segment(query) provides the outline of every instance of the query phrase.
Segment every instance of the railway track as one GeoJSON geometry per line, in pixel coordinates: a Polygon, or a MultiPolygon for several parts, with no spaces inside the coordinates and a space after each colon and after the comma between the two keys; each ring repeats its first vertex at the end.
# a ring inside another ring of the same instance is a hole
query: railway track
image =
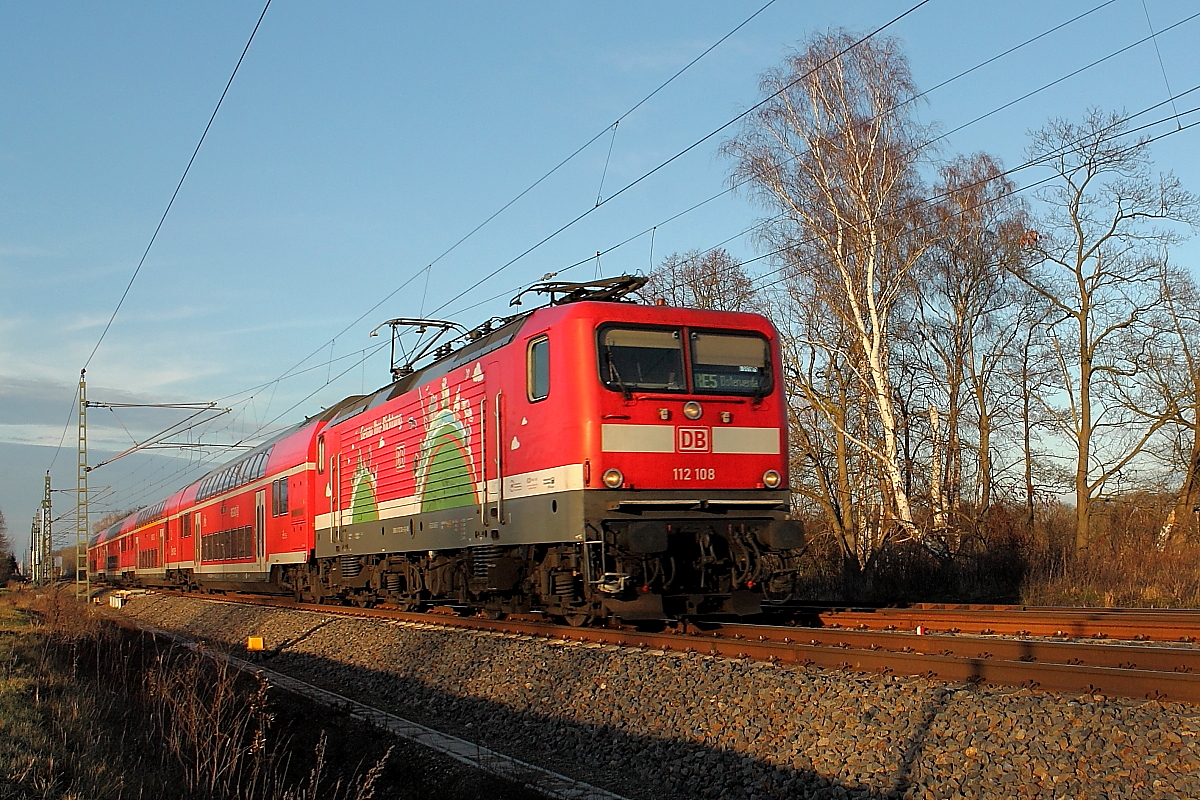
{"type": "Polygon", "coordinates": [[[842,627],[821,628],[717,622],[693,624],[672,632],[648,632],[615,628],[576,628],[522,619],[497,620],[456,615],[452,612],[415,613],[386,608],[364,608],[306,604],[278,598],[233,594],[205,599],[221,602],[261,605],[331,614],[378,618],[450,628],[469,629],[667,652],[693,652],[722,657],[819,666],[823,668],[924,676],[936,680],[1026,687],[1046,691],[1157,699],[1200,704],[1200,648],[1141,644],[1149,635],[1139,625],[1154,622],[1153,635],[1190,639],[1200,632],[1200,614],[1189,612],[1179,614],[1069,609],[1056,624],[1048,621],[1056,611],[905,609],[903,614],[884,612],[828,612],[842,627]],[[1038,626],[1024,618],[1033,613],[1049,637],[1064,636],[1073,615],[1086,630],[1101,621],[1110,640],[1123,632],[1126,642],[1068,641],[961,633],[970,624],[976,631],[1027,635],[1038,626]],[[860,617],[876,622],[880,628],[863,627],[860,617]],[[917,625],[928,626],[926,635],[915,635],[917,625]]]}
{"type": "Polygon", "coordinates": [[[922,606],[913,608],[887,608],[872,610],[840,610],[815,613],[820,625],[826,628],[855,628],[867,630],[914,631],[920,626],[925,632],[1036,636],[1077,639],[1179,642],[1195,642],[1200,639],[1200,611],[1123,609],[1040,608],[967,606],[922,606]]]}

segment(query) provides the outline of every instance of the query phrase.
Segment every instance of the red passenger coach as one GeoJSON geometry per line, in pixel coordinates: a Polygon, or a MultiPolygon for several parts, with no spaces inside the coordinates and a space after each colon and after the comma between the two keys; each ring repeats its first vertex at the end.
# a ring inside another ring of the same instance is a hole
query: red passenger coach
{"type": "Polygon", "coordinates": [[[456,602],[501,613],[538,610],[576,622],[607,616],[658,618],[709,611],[755,614],[764,600],[789,597],[803,530],[788,517],[786,411],[775,330],[759,315],[640,305],[620,300],[645,281],[627,278],[602,283],[545,285],[551,305],[472,330],[428,365],[368,396],[349,398],[96,537],[91,564],[98,576],[151,583],[288,592],[305,599],[395,603],[410,608],[433,602],[456,602]],[[113,571],[114,543],[128,538],[137,554],[132,576],[122,552],[113,571]]]}

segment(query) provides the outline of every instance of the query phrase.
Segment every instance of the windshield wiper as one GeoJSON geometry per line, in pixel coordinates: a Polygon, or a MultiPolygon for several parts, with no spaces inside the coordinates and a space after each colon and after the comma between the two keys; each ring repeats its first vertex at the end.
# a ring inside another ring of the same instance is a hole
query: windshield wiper
{"type": "Polygon", "coordinates": [[[616,381],[626,401],[630,401],[632,398],[631,393],[624,383],[614,362],[610,345],[606,345],[606,360],[609,376],[609,382],[616,381]]]}
{"type": "Polygon", "coordinates": [[[772,383],[771,362],[769,356],[759,377],[758,386],[753,395],[753,405],[759,405],[767,394],[772,383]]]}

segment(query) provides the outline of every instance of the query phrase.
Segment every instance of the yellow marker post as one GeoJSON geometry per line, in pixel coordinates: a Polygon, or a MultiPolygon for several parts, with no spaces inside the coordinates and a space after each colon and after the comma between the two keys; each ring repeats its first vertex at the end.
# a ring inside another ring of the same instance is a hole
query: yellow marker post
{"type": "Polygon", "coordinates": [[[264,651],[264,641],[263,637],[256,637],[252,636],[247,638],[247,651],[264,651]]]}

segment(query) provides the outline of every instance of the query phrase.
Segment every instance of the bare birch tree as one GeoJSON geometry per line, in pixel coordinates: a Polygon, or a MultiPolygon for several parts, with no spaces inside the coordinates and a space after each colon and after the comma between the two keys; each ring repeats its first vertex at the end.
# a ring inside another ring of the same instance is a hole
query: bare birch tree
{"type": "Polygon", "coordinates": [[[846,346],[829,347],[830,357],[812,343],[830,340],[836,335],[817,307],[794,301],[790,291],[784,291],[771,306],[773,319],[781,331],[781,349],[788,388],[792,489],[801,513],[819,513],[847,560],[860,570],[868,568],[879,552],[887,532],[881,523],[880,473],[877,462],[865,457],[854,441],[869,436],[870,421],[864,415],[857,367],[852,367],[838,354],[849,350],[846,346]]]}
{"type": "Polygon", "coordinates": [[[781,67],[767,73],[759,84],[768,100],[749,117],[740,134],[724,144],[724,152],[735,160],[734,179],[778,215],[766,225],[765,241],[781,252],[793,301],[817,314],[823,324],[804,328],[795,350],[806,363],[795,370],[799,380],[815,379],[800,389],[811,394],[809,409],[850,448],[873,464],[882,484],[877,490],[878,526],[919,538],[897,443],[900,429],[891,370],[892,325],[899,305],[910,292],[929,239],[920,214],[921,183],[916,167],[927,132],[911,117],[911,99],[916,93],[908,64],[895,39],[875,38],[854,46],[855,37],[842,30],[811,36],[781,67]],[[857,428],[833,407],[844,388],[857,428]],[[835,391],[831,396],[828,379],[836,374],[835,391]]]}

